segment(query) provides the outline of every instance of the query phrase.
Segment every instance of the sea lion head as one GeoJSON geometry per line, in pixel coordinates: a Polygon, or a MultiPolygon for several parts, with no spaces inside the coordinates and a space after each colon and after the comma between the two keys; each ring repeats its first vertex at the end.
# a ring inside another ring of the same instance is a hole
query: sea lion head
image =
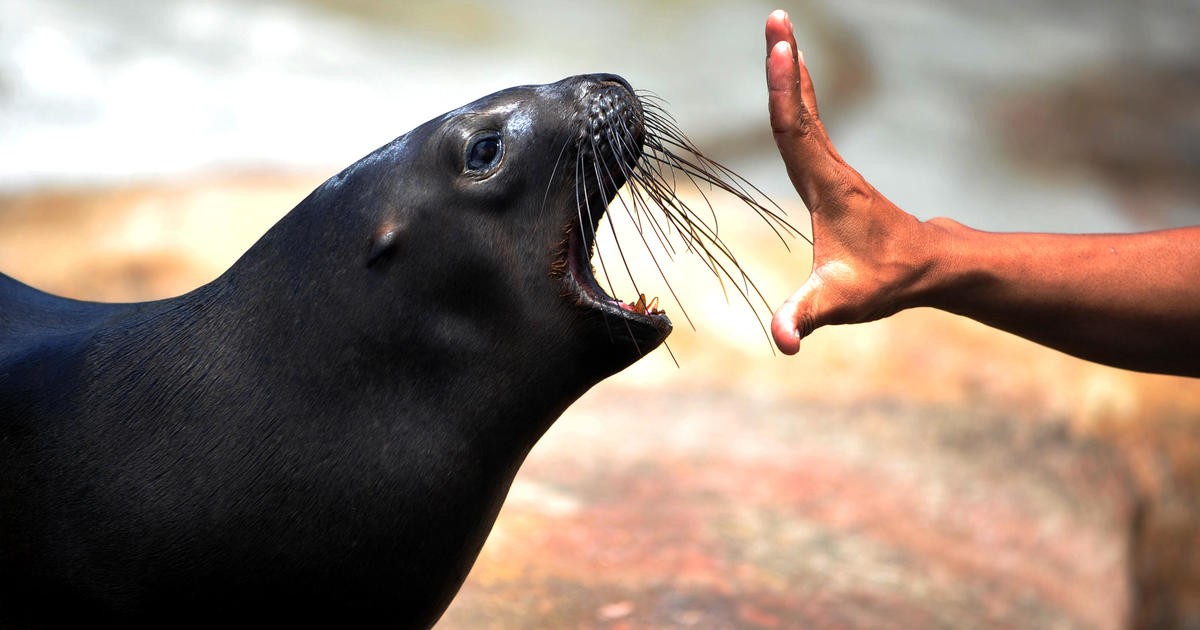
{"type": "Polygon", "coordinates": [[[365,292],[376,294],[389,285],[395,301],[371,327],[386,328],[389,316],[409,319],[400,329],[414,334],[433,351],[484,353],[499,340],[511,360],[537,362],[563,356],[589,366],[589,380],[598,380],[627,366],[662,343],[672,329],[670,319],[656,308],[616,300],[599,287],[590,260],[601,217],[641,155],[645,132],[642,106],[627,82],[614,74],[574,76],[551,84],[514,87],[490,95],[427,122],[362,159],[313,193],[324,198],[318,206],[352,211],[362,245],[355,249],[368,280],[365,292]]]}

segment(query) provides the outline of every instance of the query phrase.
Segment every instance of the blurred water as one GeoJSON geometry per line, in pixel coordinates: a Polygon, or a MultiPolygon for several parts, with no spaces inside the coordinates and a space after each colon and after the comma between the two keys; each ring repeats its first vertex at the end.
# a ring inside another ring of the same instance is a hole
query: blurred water
{"type": "MultiPolygon", "coordinates": [[[[762,73],[762,22],[773,5],[758,3],[631,1],[572,5],[541,0],[392,3],[369,0],[271,0],[251,3],[228,0],[0,0],[0,189],[99,184],[245,169],[336,170],[382,143],[442,111],[509,85],[546,82],[579,72],[614,71],[667,98],[682,125],[699,144],[778,196],[792,195],[767,131],[762,73]]],[[[788,4],[815,77],[830,130],[843,155],[897,203],[921,217],[951,215],[977,227],[1007,230],[1099,231],[1154,227],[1123,212],[1129,201],[1088,168],[1050,172],[1023,166],[1003,151],[988,117],[993,105],[1032,84],[1067,80],[1078,70],[1135,60],[1141,67],[1198,60],[1197,2],[991,2],[811,0],[788,4]]],[[[1149,223],[1178,224],[1196,220],[1197,200],[1171,197],[1149,223]]]]}
{"type": "Polygon", "coordinates": [[[731,71],[721,48],[673,53],[688,44],[687,33],[710,32],[729,20],[718,7],[693,17],[702,24],[683,24],[672,38],[666,15],[656,16],[653,6],[630,3],[579,10],[548,2],[412,4],[379,4],[385,10],[363,15],[364,11],[285,1],[250,3],[221,0],[168,0],[161,2],[62,0],[2,0],[0,12],[0,185],[11,186],[185,173],[199,167],[256,165],[335,169],[425,120],[484,94],[515,84],[547,82],[581,72],[612,71],[626,75],[636,85],[672,94],[702,122],[717,108],[678,72],[681,62],[663,61],[687,55],[720,80],[757,90],[759,86],[757,23],[766,10],[745,12],[743,44],[752,62],[747,70],[731,71]]]}

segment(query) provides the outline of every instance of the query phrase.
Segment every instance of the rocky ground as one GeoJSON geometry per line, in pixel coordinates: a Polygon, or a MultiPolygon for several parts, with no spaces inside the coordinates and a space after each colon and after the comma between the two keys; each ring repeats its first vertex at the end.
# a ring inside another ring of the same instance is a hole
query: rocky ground
{"type": "Polygon", "coordinates": [[[637,390],[610,386],[583,400],[549,435],[524,470],[471,580],[442,623],[448,628],[1120,628],[1130,606],[1128,537],[1134,511],[1128,478],[1120,461],[1102,445],[1086,444],[1055,428],[1016,424],[996,415],[878,398],[846,406],[776,398],[748,398],[738,390],[637,390]]]}
{"type": "MultiPolygon", "coordinates": [[[[821,330],[793,357],[775,356],[744,304],[727,306],[713,280],[685,257],[667,271],[697,329],[691,331],[675,303],[665,303],[678,328],[669,343],[679,367],[661,350],[591,391],[563,417],[532,453],[468,582],[438,628],[1047,628],[1200,627],[1200,388],[1194,380],[1137,374],[1088,364],[961,319],[931,311],[912,311],[875,324],[821,330]]],[[[0,199],[0,270],[43,289],[85,299],[136,300],[176,295],[216,276],[321,178],[245,176],[179,184],[26,194],[0,199]]],[[[807,248],[773,245],[762,229],[722,208],[722,228],[771,302],[780,301],[804,278],[807,248]]],[[[645,261],[635,264],[641,285],[654,283],[645,261]]]]}

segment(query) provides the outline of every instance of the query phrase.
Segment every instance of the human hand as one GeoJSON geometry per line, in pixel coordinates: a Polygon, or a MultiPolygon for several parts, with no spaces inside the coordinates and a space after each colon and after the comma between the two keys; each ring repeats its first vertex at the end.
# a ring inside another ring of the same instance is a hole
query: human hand
{"type": "Polygon", "coordinates": [[[769,15],[766,26],[767,55],[766,70],[772,131],[792,183],[811,213],[813,236],[813,267],[805,283],[774,314],[770,331],[782,353],[795,354],[801,339],[823,325],[872,321],[916,305],[931,264],[925,262],[931,233],[943,228],[940,223],[922,223],[887,200],[840,157],[828,137],[818,115],[815,92],[801,52],[797,51],[790,17],[780,9],[769,15]]]}

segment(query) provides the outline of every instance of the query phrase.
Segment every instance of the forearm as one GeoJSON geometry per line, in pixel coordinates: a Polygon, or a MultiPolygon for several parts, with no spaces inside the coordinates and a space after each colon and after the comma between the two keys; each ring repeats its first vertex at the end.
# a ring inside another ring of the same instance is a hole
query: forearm
{"type": "Polygon", "coordinates": [[[941,218],[924,224],[925,235],[917,246],[930,263],[912,303],[934,307],[965,316],[1081,358],[1130,369],[1200,377],[1200,227],[1123,235],[1004,234],[977,231],[941,218]]]}

